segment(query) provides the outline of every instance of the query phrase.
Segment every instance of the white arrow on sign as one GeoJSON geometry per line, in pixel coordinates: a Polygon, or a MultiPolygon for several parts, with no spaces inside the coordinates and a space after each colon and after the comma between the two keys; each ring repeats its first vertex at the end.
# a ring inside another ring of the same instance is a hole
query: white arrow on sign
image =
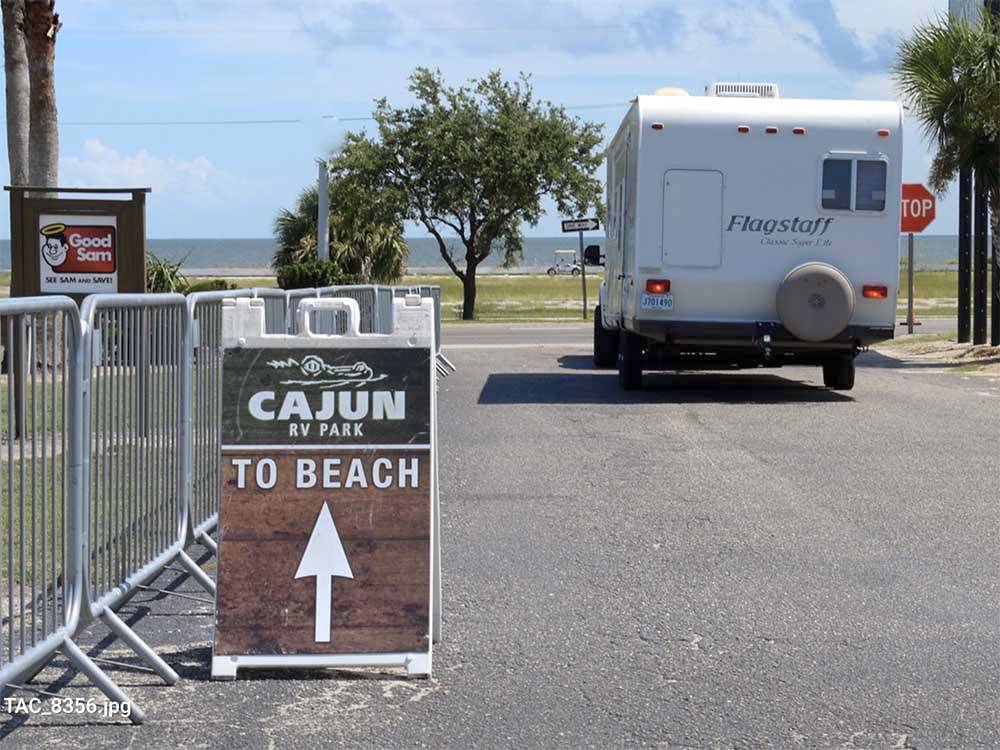
{"type": "Polygon", "coordinates": [[[586,231],[598,230],[600,226],[598,219],[594,218],[582,218],[584,219],[562,220],[562,232],[586,231]]]}
{"type": "Polygon", "coordinates": [[[316,597],[315,642],[330,642],[331,633],[332,577],[354,578],[345,554],[342,543],[327,504],[324,501],[294,578],[316,577],[316,597]]]}

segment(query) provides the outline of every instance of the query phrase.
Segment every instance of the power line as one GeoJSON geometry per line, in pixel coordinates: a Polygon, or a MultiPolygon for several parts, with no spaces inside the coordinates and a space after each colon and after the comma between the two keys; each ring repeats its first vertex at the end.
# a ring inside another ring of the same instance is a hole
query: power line
{"type": "MultiPolygon", "coordinates": [[[[305,124],[314,120],[314,118],[282,118],[278,119],[226,119],[210,120],[206,119],[192,120],[163,120],[105,121],[73,120],[59,122],[60,126],[122,127],[199,126],[231,126],[305,124]]],[[[572,105],[564,106],[563,109],[577,111],[618,108],[630,104],[626,101],[604,103],[572,105]]],[[[340,122],[355,122],[374,121],[374,116],[345,116],[326,114],[319,116],[319,120],[330,120],[340,122]]]]}
{"type": "Polygon", "coordinates": [[[222,125],[250,125],[273,124],[290,124],[305,123],[304,119],[268,119],[228,120],[191,120],[187,121],[175,120],[151,121],[70,121],[60,122],[59,125],[74,126],[199,126],[222,125]]]}
{"type": "Polygon", "coordinates": [[[59,34],[75,36],[172,36],[284,34],[323,34],[348,36],[355,35],[437,34],[470,33],[557,32],[561,33],[619,31],[637,28],[640,23],[630,24],[600,24],[569,26],[439,26],[427,26],[367,28],[363,27],[339,29],[319,27],[249,28],[220,27],[216,28],[205,27],[153,28],[66,28],[59,34]]]}

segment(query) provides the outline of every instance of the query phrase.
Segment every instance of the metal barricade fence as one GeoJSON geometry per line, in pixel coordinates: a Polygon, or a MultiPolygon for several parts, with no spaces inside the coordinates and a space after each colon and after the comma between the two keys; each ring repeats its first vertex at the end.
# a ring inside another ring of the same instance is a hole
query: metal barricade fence
{"type": "MultiPolygon", "coordinates": [[[[358,303],[360,314],[360,332],[364,334],[371,333],[391,333],[391,308],[389,313],[388,330],[384,329],[381,319],[381,311],[377,301],[377,287],[372,285],[345,285],[339,286],[324,287],[317,290],[317,296],[324,298],[336,297],[353,299],[358,303]]],[[[318,327],[313,329],[316,333],[343,334],[346,328],[346,317],[342,312],[339,317],[331,311],[318,311],[313,314],[313,321],[318,327]]]]}
{"type": "Polygon", "coordinates": [[[5,445],[0,456],[0,483],[3,492],[0,507],[0,696],[35,674],[72,636],[79,618],[80,555],[74,516],[79,507],[74,501],[80,479],[80,441],[75,439],[73,410],[79,406],[78,373],[81,336],[80,318],[75,303],[67,297],[6,299],[0,307],[0,332],[3,336],[2,417],[0,427],[5,445]]]}
{"type": "Polygon", "coordinates": [[[286,291],[273,288],[255,288],[250,291],[253,297],[263,299],[265,304],[265,332],[269,334],[287,334],[289,324],[288,311],[288,297],[286,291]]]}
{"type": "Polygon", "coordinates": [[[191,462],[187,543],[199,542],[212,551],[216,552],[216,544],[208,533],[217,525],[221,476],[220,471],[222,342],[222,299],[251,296],[250,289],[193,293],[186,298],[191,327],[191,362],[190,367],[191,409],[191,462]]]}
{"type": "MultiPolygon", "coordinates": [[[[83,567],[81,627],[98,618],[144,660],[169,685],[177,681],[178,675],[115,614],[116,610],[175,559],[206,589],[214,591],[214,583],[186,553],[189,506],[191,447],[191,369],[190,324],[186,299],[178,294],[109,294],[86,297],[80,313],[83,321],[82,419],[85,442],[83,473],[86,479],[80,498],[87,552],[83,567]]],[[[107,692],[118,689],[102,673],[94,680],[107,692]]]]}
{"type": "MultiPolygon", "coordinates": [[[[0,377],[0,431],[7,440],[0,453],[0,599],[3,617],[0,632],[0,695],[31,679],[59,650],[114,702],[127,703],[126,695],[74,644],[73,637],[98,618],[170,685],[179,676],[114,613],[172,561],[178,561],[199,584],[214,594],[214,583],[184,550],[196,540],[215,552],[215,543],[209,535],[219,519],[222,299],[244,296],[264,298],[267,333],[295,332],[292,313],[307,296],[348,297],[360,303],[363,332],[392,333],[392,298],[412,291],[435,299],[435,337],[440,351],[440,295],[438,287],[351,286],[291,291],[263,289],[195,293],[186,299],[178,294],[112,294],[88,296],[79,312],[71,298],[54,296],[0,300],[0,330],[6,374],[0,377]]],[[[333,316],[329,320],[315,319],[317,332],[340,332],[345,323],[333,316]]],[[[142,722],[142,709],[132,704],[131,721],[142,722]]]]}
{"type": "Polygon", "coordinates": [[[319,297],[318,290],[314,288],[305,288],[285,291],[287,303],[286,305],[287,315],[287,328],[285,332],[293,335],[297,333],[298,329],[298,308],[299,304],[303,299],[319,297]]]}

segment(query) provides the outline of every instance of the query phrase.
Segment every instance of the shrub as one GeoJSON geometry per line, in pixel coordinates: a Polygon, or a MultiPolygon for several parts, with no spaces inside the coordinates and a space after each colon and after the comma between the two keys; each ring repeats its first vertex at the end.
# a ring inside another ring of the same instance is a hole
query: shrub
{"type": "Polygon", "coordinates": [[[237,289],[239,287],[234,283],[229,282],[225,279],[221,278],[214,278],[200,281],[190,285],[187,289],[187,293],[211,291],[225,291],[237,289]]]}
{"type": "Polygon", "coordinates": [[[339,264],[329,260],[314,257],[306,260],[285,265],[278,268],[277,275],[278,286],[283,289],[296,289],[356,283],[356,277],[344,275],[339,264]]]}
{"type": "Polygon", "coordinates": [[[184,293],[188,290],[189,284],[185,276],[179,271],[186,258],[174,262],[161,259],[147,250],[146,267],[146,292],[177,292],[184,293]]]}

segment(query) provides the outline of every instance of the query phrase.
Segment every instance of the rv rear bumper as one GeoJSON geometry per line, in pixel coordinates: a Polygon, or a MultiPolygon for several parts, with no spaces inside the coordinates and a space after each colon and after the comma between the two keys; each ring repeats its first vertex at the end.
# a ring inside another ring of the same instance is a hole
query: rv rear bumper
{"type": "Polygon", "coordinates": [[[894,326],[850,325],[834,338],[820,342],[809,342],[796,338],[782,324],[775,322],[740,323],[720,322],[655,321],[635,320],[632,327],[633,331],[644,337],[658,341],[672,349],[729,350],[760,351],[766,347],[774,351],[780,350],[818,353],[861,349],[875,343],[894,338],[894,326]]]}

